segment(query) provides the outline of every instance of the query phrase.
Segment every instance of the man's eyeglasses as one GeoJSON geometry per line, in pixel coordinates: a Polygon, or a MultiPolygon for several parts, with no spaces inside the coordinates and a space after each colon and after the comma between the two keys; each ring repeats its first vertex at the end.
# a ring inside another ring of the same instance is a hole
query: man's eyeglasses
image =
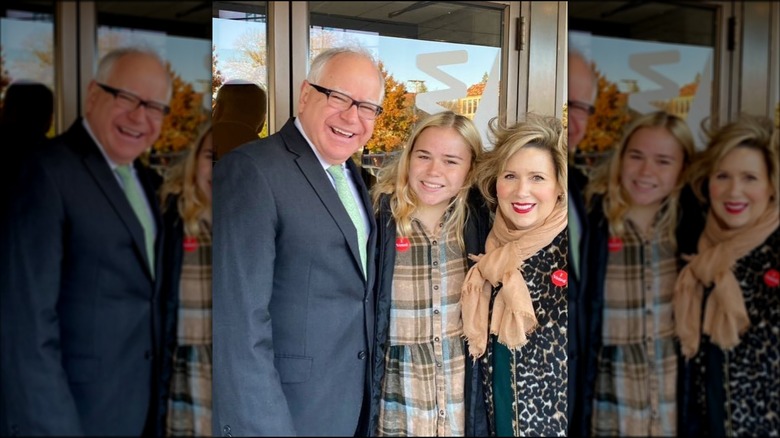
{"type": "Polygon", "coordinates": [[[341,111],[345,111],[352,107],[353,105],[357,107],[359,117],[365,120],[375,120],[383,111],[382,107],[368,102],[361,102],[355,100],[343,93],[313,84],[309,83],[314,89],[326,95],[327,97],[327,103],[332,107],[341,111]]]}
{"type": "Polygon", "coordinates": [[[140,106],[145,106],[146,114],[151,118],[157,120],[162,120],[170,111],[170,107],[166,105],[156,102],[144,100],[130,92],[115,88],[109,86],[101,83],[96,83],[99,87],[114,97],[117,104],[122,108],[129,111],[133,111],[140,106]]]}
{"type": "Polygon", "coordinates": [[[586,117],[595,114],[595,106],[583,102],[572,100],[568,100],[568,107],[570,110],[570,112],[578,112],[586,117]]]}

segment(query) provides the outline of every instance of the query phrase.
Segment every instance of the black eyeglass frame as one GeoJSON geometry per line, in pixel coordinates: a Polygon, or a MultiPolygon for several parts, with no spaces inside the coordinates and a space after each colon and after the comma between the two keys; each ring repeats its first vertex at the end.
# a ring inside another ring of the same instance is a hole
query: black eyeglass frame
{"type": "Polygon", "coordinates": [[[170,113],[170,106],[161,103],[142,99],[135,94],[128,91],[112,87],[102,83],[96,82],[97,85],[106,92],[112,95],[116,100],[120,94],[126,96],[126,100],[131,101],[137,101],[136,106],[131,110],[133,111],[140,106],[144,106],[147,110],[151,109],[160,111],[163,117],[170,113]]]}
{"type": "MultiPolygon", "coordinates": [[[[307,81],[307,83],[317,91],[326,95],[330,102],[331,95],[335,94],[344,101],[351,102],[350,105],[343,109],[342,111],[346,111],[353,106],[357,106],[358,110],[362,108],[367,108],[371,110],[375,113],[374,119],[368,119],[373,120],[380,116],[383,111],[382,107],[373,103],[369,102],[358,101],[343,93],[335,90],[330,89],[311,83],[307,81]]],[[[360,116],[360,111],[358,113],[360,116]]]]}
{"type": "Polygon", "coordinates": [[[568,100],[568,108],[575,108],[585,112],[589,115],[593,115],[595,112],[595,106],[579,101],[573,100],[568,100]]]}

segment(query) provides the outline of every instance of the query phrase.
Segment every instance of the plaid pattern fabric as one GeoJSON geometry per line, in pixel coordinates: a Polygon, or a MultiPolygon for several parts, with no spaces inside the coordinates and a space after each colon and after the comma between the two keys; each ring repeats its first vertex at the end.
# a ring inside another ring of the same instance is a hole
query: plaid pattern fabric
{"type": "Polygon", "coordinates": [[[462,321],[459,301],[462,285],[467,269],[465,254],[459,248],[454,232],[442,233],[441,224],[434,235],[429,236],[418,221],[414,219],[409,251],[397,252],[394,270],[385,376],[382,382],[378,432],[379,436],[463,436],[465,423],[464,397],[466,354],[462,333],[462,321]]]}
{"type": "Polygon", "coordinates": [[[208,232],[197,237],[198,245],[194,251],[183,253],[182,269],[180,282],[177,336],[177,344],[174,352],[173,367],[166,425],[166,436],[207,436],[212,434],[211,424],[212,354],[212,332],[211,325],[212,293],[211,234],[208,232]]]}
{"type": "Polygon", "coordinates": [[[654,228],[646,241],[639,233],[631,221],[627,221],[627,231],[621,251],[609,252],[604,291],[604,322],[602,327],[603,345],[598,355],[598,369],[592,426],[594,435],[631,436],[676,436],[677,410],[676,394],[678,360],[675,346],[672,301],[677,269],[674,247],[666,234],[654,228]]]}

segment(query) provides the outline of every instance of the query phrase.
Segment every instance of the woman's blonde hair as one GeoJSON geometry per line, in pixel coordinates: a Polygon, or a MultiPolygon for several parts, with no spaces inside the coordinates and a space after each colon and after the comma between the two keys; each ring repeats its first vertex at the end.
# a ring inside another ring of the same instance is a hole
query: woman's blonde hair
{"type": "Polygon", "coordinates": [[[684,120],[677,116],[661,111],[641,115],[628,126],[621,141],[610,157],[594,169],[585,192],[586,201],[590,208],[596,208],[591,203],[596,194],[604,194],[602,208],[609,225],[611,233],[618,236],[623,236],[625,232],[625,226],[624,219],[631,206],[630,197],[621,183],[621,175],[622,161],[628,145],[633,135],[642,128],[663,128],[673,136],[682,149],[683,155],[683,165],[677,183],[670,194],[663,200],[660,208],[661,214],[657,227],[665,231],[672,242],[676,245],[675,231],[677,224],[679,197],[682,189],[687,181],[687,170],[693,159],[695,151],[692,133],[684,120]]]}
{"type": "Polygon", "coordinates": [[[484,154],[477,165],[476,183],[492,212],[498,205],[496,190],[497,177],[505,170],[509,159],[521,149],[527,147],[537,148],[549,152],[555,169],[557,182],[561,195],[557,202],[565,202],[565,196],[567,192],[567,177],[568,173],[567,162],[568,151],[567,146],[568,136],[560,120],[554,117],[528,113],[524,120],[508,126],[494,117],[489,123],[489,127],[494,146],[493,150],[484,154]]]}
{"type": "Polygon", "coordinates": [[[204,145],[206,137],[211,134],[211,122],[206,122],[201,127],[198,135],[193,143],[189,148],[184,158],[171,166],[165,173],[164,182],[160,190],[160,197],[164,211],[168,206],[167,197],[178,195],[177,205],[178,213],[184,224],[185,235],[196,236],[205,231],[201,225],[201,220],[211,224],[212,211],[210,199],[197,184],[197,178],[198,156],[204,145]]]}
{"type": "Polygon", "coordinates": [[[473,185],[476,162],[482,152],[482,142],[479,132],[471,120],[464,116],[456,114],[450,111],[445,111],[427,117],[417,124],[405,147],[397,158],[383,167],[378,174],[378,180],[371,191],[375,211],[378,212],[380,208],[379,198],[384,194],[390,195],[390,206],[391,212],[396,222],[396,231],[399,236],[409,236],[412,232],[411,222],[412,216],[418,207],[419,199],[409,185],[408,179],[410,163],[415,144],[423,131],[431,127],[450,128],[456,131],[463,139],[471,151],[470,166],[464,185],[450,202],[448,208],[454,207],[453,213],[449,217],[443,226],[446,231],[453,226],[461,249],[465,248],[463,236],[463,230],[468,214],[467,202],[469,189],[473,185]]]}
{"type": "MultiPolygon", "coordinates": [[[[772,198],[773,202],[777,201],[777,191],[780,175],[778,168],[778,140],[772,138],[773,133],[771,120],[761,117],[742,115],[739,119],[726,125],[711,136],[707,149],[702,152],[691,167],[690,178],[693,191],[702,202],[709,202],[708,195],[705,189],[709,178],[726,155],[738,147],[747,147],[758,151],[762,154],[771,186],[774,191],[772,198]]],[[[773,136],[777,137],[777,130],[773,136]]]]}

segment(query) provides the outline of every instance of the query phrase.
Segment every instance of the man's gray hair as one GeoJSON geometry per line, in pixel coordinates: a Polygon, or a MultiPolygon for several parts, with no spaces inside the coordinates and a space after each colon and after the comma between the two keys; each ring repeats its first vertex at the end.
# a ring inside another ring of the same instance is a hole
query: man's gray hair
{"type": "Polygon", "coordinates": [[[598,83],[598,78],[595,72],[592,67],[589,59],[585,57],[583,53],[576,49],[570,47],[568,53],[568,61],[570,65],[573,59],[577,59],[581,61],[587,68],[592,80],[593,88],[593,92],[592,101],[595,102],[598,92],[599,88],[598,83]]]}
{"type": "MultiPolygon", "coordinates": [[[[122,47],[111,51],[100,60],[97,71],[95,75],[95,80],[101,83],[105,83],[111,75],[114,67],[117,61],[122,58],[129,55],[137,55],[150,57],[160,64],[163,69],[166,70],[166,61],[160,56],[158,52],[150,48],[142,47],[122,47]]],[[[169,100],[172,94],[172,78],[166,74],[168,94],[167,94],[169,100]]]]}
{"type": "Polygon", "coordinates": [[[347,54],[354,55],[368,59],[375,67],[380,81],[381,91],[379,102],[383,102],[385,91],[385,81],[377,62],[376,58],[367,50],[361,47],[351,46],[347,47],[338,47],[327,49],[316,56],[312,62],[309,72],[306,79],[309,83],[318,84],[323,71],[328,62],[338,55],[347,54]]]}

